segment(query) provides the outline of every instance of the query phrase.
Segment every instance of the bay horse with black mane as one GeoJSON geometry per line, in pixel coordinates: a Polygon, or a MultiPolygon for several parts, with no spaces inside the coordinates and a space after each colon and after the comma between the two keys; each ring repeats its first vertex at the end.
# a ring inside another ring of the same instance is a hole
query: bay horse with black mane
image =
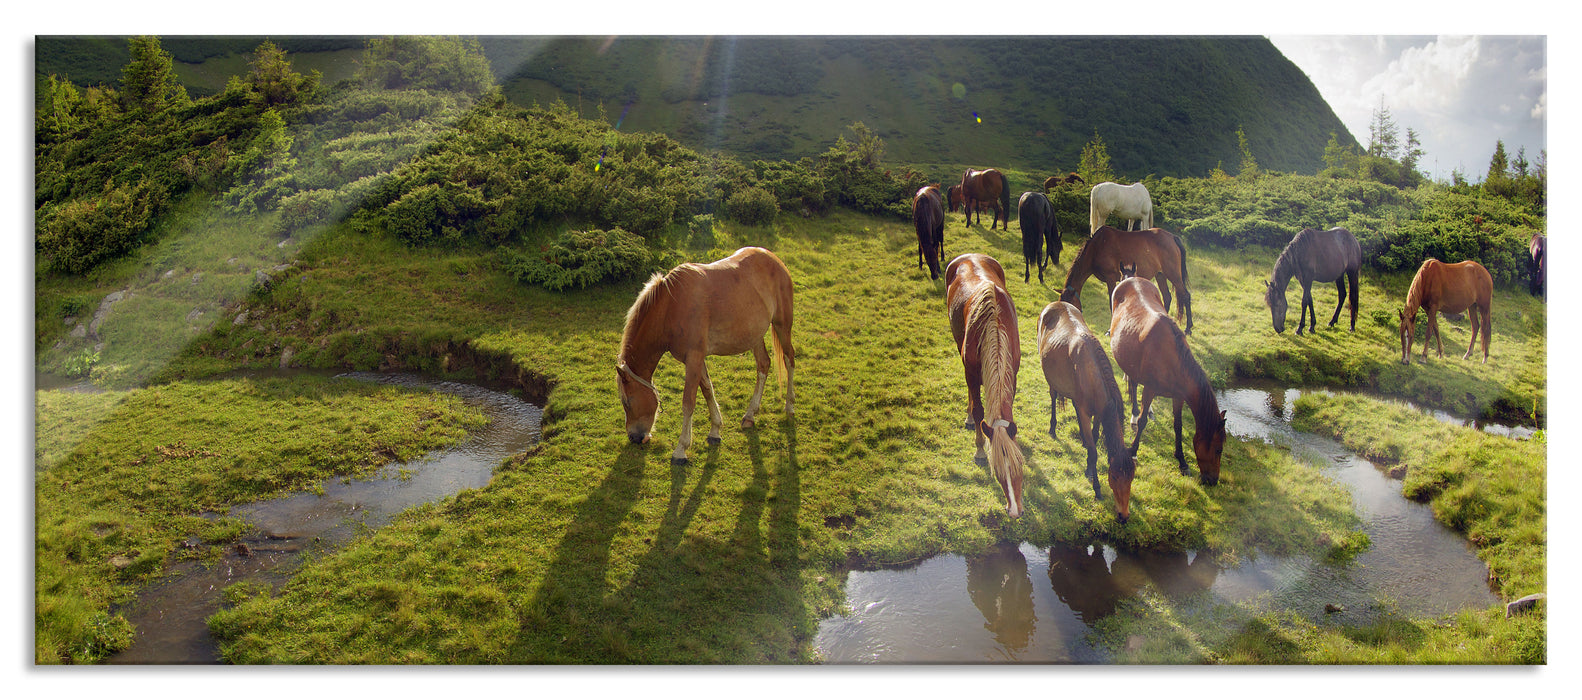
{"type": "Polygon", "coordinates": [[[940,266],[943,253],[944,211],[941,199],[939,184],[932,184],[919,189],[915,194],[912,205],[913,220],[918,241],[919,259],[920,270],[926,257],[931,280],[938,280],[940,273],[940,266]]]}
{"type": "MultiPolygon", "coordinates": [[[[991,231],[1002,221],[1007,231],[1010,205],[1008,182],[1000,171],[991,168],[984,170],[965,170],[960,184],[949,189],[949,211],[954,212],[958,206],[964,206],[967,226],[973,225],[978,203],[983,202],[992,203],[994,210],[994,217],[991,221],[991,231]]],[[[981,213],[977,219],[981,223],[981,213]]]]}
{"type": "Polygon", "coordinates": [[[619,396],[624,411],[628,437],[635,445],[649,442],[661,400],[651,378],[662,356],[667,352],[685,366],[680,435],[671,460],[676,464],[685,464],[692,439],[692,417],[697,390],[701,388],[710,412],[709,444],[719,444],[723,420],[705,364],[705,356],[753,353],[757,367],[757,384],[741,423],[743,428],[752,428],[771,364],[762,336],[772,329],[774,352],[784,390],[786,416],[793,415],[793,387],[794,351],[791,341],[793,314],[793,289],[788,269],[774,253],[759,247],[744,247],[725,259],[706,264],[684,263],[666,273],[653,275],[628,311],[616,361],[619,396]]]}
{"type": "Polygon", "coordinates": [[[978,464],[987,464],[1006,497],[1008,514],[1014,519],[1022,513],[1022,487],[1025,458],[1015,440],[1017,428],[1012,415],[1021,355],[1016,312],[1006,288],[1003,269],[994,258],[979,254],[964,254],[952,260],[946,268],[947,302],[951,330],[963,363],[968,392],[968,412],[966,427],[974,430],[977,449],[974,459],[978,464]],[[984,445],[986,440],[990,444],[986,455],[984,445]]]}
{"type": "Polygon", "coordinates": [[[1040,314],[1037,335],[1037,346],[1043,372],[1050,391],[1051,407],[1049,435],[1056,440],[1056,410],[1064,398],[1071,398],[1082,442],[1087,451],[1086,475],[1097,501],[1102,499],[1097,473],[1096,433],[1102,434],[1108,458],[1108,482],[1117,502],[1117,518],[1124,523],[1129,517],[1129,499],[1121,495],[1127,493],[1135,472],[1135,460],[1124,441],[1122,417],[1125,407],[1110,361],[1100,340],[1087,326],[1080,310],[1068,303],[1057,301],[1048,304],[1040,314]]]}
{"type": "Polygon", "coordinates": [[[1422,263],[1413,280],[1406,297],[1405,306],[1400,315],[1400,337],[1403,364],[1408,364],[1415,328],[1416,315],[1420,307],[1428,314],[1423,349],[1423,362],[1427,360],[1428,345],[1431,338],[1437,340],[1437,356],[1443,358],[1443,344],[1437,318],[1439,313],[1452,314],[1466,312],[1472,331],[1467,352],[1462,359],[1470,359],[1481,333],[1483,341],[1483,364],[1488,361],[1491,327],[1492,277],[1482,265],[1474,261],[1449,264],[1430,258],[1422,263]]]}
{"type": "Polygon", "coordinates": [[[1302,300],[1297,334],[1301,335],[1311,315],[1311,324],[1307,329],[1316,332],[1317,318],[1311,290],[1311,284],[1334,282],[1338,293],[1337,305],[1329,325],[1334,326],[1348,297],[1348,282],[1350,297],[1350,330],[1355,331],[1361,258],[1360,245],[1354,236],[1342,226],[1323,231],[1309,228],[1302,229],[1287,245],[1276,260],[1270,279],[1266,281],[1265,303],[1271,312],[1274,331],[1283,333],[1288,306],[1285,295],[1290,280],[1295,277],[1302,286],[1302,300]]]}
{"type": "MultiPolygon", "coordinates": [[[[1170,317],[1154,283],[1140,277],[1128,277],[1117,284],[1112,295],[1110,342],[1116,363],[1126,375],[1132,408],[1134,439],[1130,451],[1135,456],[1156,396],[1172,398],[1175,421],[1175,455],[1182,475],[1191,475],[1182,448],[1182,408],[1185,403],[1191,410],[1195,424],[1193,447],[1199,468],[1199,481],[1206,486],[1217,485],[1226,433],[1225,411],[1219,410],[1213,387],[1188,346],[1184,334],[1170,317]],[[1139,384],[1143,385],[1143,399],[1139,408],[1136,391],[1139,384]]],[[[1130,483],[1115,491],[1118,504],[1129,494],[1130,483]]]]}
{"type": "Polygon", "coordinates": [[[1177,318],[1185,322],[1185,332],[1190,334],[1193,322],[1184,244],[1178,235],[1161,228],[1128,231],[1102,225],[1084,244],[1071,264],[1065,284],[1060,293],[1060,299],[1081,309],[1081,289],[1089,277],[1097,277],[1106,284],[1107,295],[1111,295],[1122,278],[1121,267],[1134,267],[1136,276],[1148,279],[1156,279],[1164,304],[1168,307],[1171,301],[1171,286],[1176,290],[1177,318]]]}
{"type": "Polygon", "coordinates": [[[1030,280],[1030,266],[1036,265],[1039,271],[1040,284],[1044,283],[1044,273],[1046,262],[1057,263],[1062,246],[1052,206],[1044,194],[1029,191],[1022,194],[1018,202],[1019,222],[1022,234],[1022,244],[1024,260],[1024,283],[1030,280]],[[1048,257],[1043,254],[1047,243],[1048,257]]]}

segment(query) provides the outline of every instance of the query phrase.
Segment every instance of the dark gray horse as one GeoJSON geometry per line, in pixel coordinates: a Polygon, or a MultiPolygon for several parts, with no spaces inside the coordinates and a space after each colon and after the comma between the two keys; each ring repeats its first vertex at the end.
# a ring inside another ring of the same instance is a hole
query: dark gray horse
{"type": "Polygon", "coordinates": [[[1270,280],[1266,281],[1265,301],[1271,312],[1274,330],[1283,333],[1287,308],[1285,293],[1291,277],[1296,277],[1302,286],[1303,294],[1297,334],[1302,335],[1304,326],[1316,333],[1317,321],[1311,290],[1312,282],[1328,283],[1334,281],[1339,295],[1336,308],[1329,325],[1335,325],[1347,298],[1349,280],[1351,331],[1355,330],[1361,257],[1360,247],[1355,237],[1345,228],[1336,227],[1325,231],[1307,228],[1299,232],[1285,248],[1277,259],[1270,280]],[[1306,324],[1311,314],[1311,325],[1306,324]]]}
{"type": "Polygon", "coordinates": [[[1052,207],[1046,196],[1041,193],[1029,191],[1021,195],[1019,202],[1019,222],[1021,227],[1024,259],[1024,282],[1030,281],[1030,268],[1034,263],[1038,266],[1040,283],[1044,283],[1044,271],[1047,263],[1057,263],[1062,245],[1052,207]],[[1043,254],[1046,242],[1048,253],[1047,257],[1043,254]]]}

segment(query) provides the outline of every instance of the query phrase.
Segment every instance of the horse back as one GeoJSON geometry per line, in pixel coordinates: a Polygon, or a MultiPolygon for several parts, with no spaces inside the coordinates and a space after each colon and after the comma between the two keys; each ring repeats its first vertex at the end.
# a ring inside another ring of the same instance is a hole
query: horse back
{"type": "Polygon", "coordinates": [[[725,259],[691,267],[699,274],[683,274],[672,292],[677,303],[670,316],[687,348],[702,345],[708,355],[735,355],[761,346],[763,335],[771,325],[789,325],[792,317],[792,285],[789,272],[781,260],[771,252],[762,248],[745,247],[725,259]]]}
{"type": "Polygon", "coordinates": [[[1291,247],[1298,257],[1296,261],[1309,281],[1330,282],[1351,271],[1360,270],[1361,256],[1360,244],[1348,230],[1342,227],[1336,227],[1328,230],[1304,229],[1293,240],[1291,247]]]}
{"type": "Polygon", "coordinates": [[[1172,373],[1170,368],[1177,363],[1171,360],[1179,355],[1179,345],[1184,346],[1185,336],[1170,317],[1157,287],[1145,277],[1129,277],[1118,284],[1112,294],[1111,346],[1116,362],[1129,377],[1138,382],[1153,385],[1172,373]]]}
{"type": "Polygon", "coordinates": [[[1004,294],[1004,303],[1001,314],[1010,309],[1008,294],[1004,292],[1005,278],[1002,266],[992,257],[974,253],[967,253],[954,258],[946,267],[947,301],[953,335],[959,349],[964,348],[967,318],[970,313],[969,302],[978,289],[985,285],[991,285],[997,289],[997,295],[1004,294]]]}
{"type": "Polygon", "coordinates": [[[1446,263],[1430,257],[1421,265],[1408,294],[1409,299],[1415,297],[1421,307],[1435,306],[1440,313],[1461,313],[1475,304],[1484,309],[1491,303],[1492,291],[1492,277],[1482,265],[1471,260],[1458,263],[1446,263]]]}
{"type": "MultiPolygon", "coordinates": [[[[1069,303],[1056,301],[1048,304],[1040,315],[1037,336],[1040,362],[1047,381],[1053,390],[1062,395],[1075,398],[1080,394],[1090,394],[1096,387],[1103,388],[1094,366],[1096,359],[1103,357],[1102,343],[1086,324],[1080,311],[1069,303]]],[[[1104,370],[1108,370],[1107,359],[1104,370]]]]}

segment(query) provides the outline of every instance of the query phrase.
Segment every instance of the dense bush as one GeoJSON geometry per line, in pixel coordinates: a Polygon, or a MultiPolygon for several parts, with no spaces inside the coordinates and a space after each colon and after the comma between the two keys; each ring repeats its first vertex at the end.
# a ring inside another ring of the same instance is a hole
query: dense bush
{"type": "Polygon", "coordinates": [[[148,180],[134,185],[109,186],[99,197],[74,199],[39,209],[36,214],[36,252],[40,269],[79,274],[132,248],[142,240],[165,199],[163,190],[148,180]]]}
{"type": "Polygon", "coordinates": [[[747,187],[736,192],[727,200],[726,214],[729,218],[745,224],[756,225],[765,225],[771,222],[779,211],[779,207],[774,195],[760,187],[747,187]]]}
{"type": "Polygon", "coordinates": [[[662,268],[661,258],[650,252],[642,238],[616,227],[610,230],[575,230],[566,232],[535,253],[522,253],[509,249],[503,249],[507,271],[520,283],[542,286],[553,291],[586,287],[603,282],[635,278],[662,268]]]}

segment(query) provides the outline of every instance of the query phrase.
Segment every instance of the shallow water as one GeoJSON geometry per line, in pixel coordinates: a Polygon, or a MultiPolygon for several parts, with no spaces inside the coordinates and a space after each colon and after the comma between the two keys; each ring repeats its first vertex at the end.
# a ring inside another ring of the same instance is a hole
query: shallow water
{"type": "Polygon", "coordinates": [[[1222,569],[1208,553],[1126,553],[1106,546],[1042,550],[1027,544],[1005,544],[985,557],[937,556],[905,570],[851,572],[846,591],[851,615],[824,620],[814,643],[828,663],[1106,663],[1110,656],[1087,640],[1089,628],[1147,585],[1184,604],[1233,603],[1261,609],[1288,609],[1313,619],[1326,618],[1325,605],[1336,604],[1345,611],[1327,616],[1357,623],[1388,609],[1410,616],[1438,616],[1497,603],[1487,584],[1487,569],[1462,537],[1433,520],[1431,509],[1400,496],[1400,483],[1333,440],[1291,429],[1288,421],[1298,391],[1240,387],[1219,394],[1232,435],[1288,446],[1293,457],[1322,466],[1327,474],[1350,489],[1357,514],[1373,545],[1348,565],[1335,566],[1304,557],[1249,557],[1222,569]]]}
{"type": "Polygon", "coordinates": [[[106,660],[113,664],[184,664],[220,662],[217,645],[209,633],[205,619],[219,609],[222,589],[242,580],[277,586],[286,581],[308,554],[329,553],[363,532],[387,524],[398,512],[466,489],[484,487],[501,461],[532,446],[540,437],[542,409],[506,394],[473,385],[399,374],[351,373],[337,376],[455,394],[484,412],[488,424],[468,434],[462,442],[409,463],[389,463],[370,479],[347,481],[335,476],[323,482],[323,496],[305,493],[233,507],[227,514],[252,524],[256,530],[236,547],[228,548],[219,563],[185,562],[173,568],[169,577],[140,591],[137,601],[116,610],[134,624],[137,634],[132,647],[106,660]]]}

